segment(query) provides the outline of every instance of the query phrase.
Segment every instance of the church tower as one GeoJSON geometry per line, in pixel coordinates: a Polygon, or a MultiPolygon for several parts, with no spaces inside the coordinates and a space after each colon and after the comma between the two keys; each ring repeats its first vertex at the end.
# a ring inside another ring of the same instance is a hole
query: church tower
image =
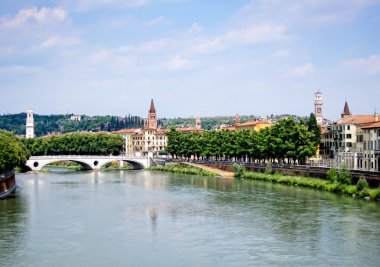
{"type": "Polygon", "coordinates": [[[314,109],[314,113],[316,117],[317,123],[320,125],[324,124],[323,123],[323,104],[322,93],[318,90],[315,94],[314,109]]]}
{"type": "Polygon", "coordinates": [[[26,123],[26,138],[33,138],[35,137],[34,132],[34,124],[33,111],[32,109],[28,109],[26,113],[27,114],[26,123]]]}
{"type": "Polygon", "coordinates": [[[195,128],[199,130],[201,130],[201,119],[202,118],[198,117],[196,119],[196,124],[195,128]]]}
{"type": "Polygon", "coordinates": [[[345,101],[344,110],[343,108],[343,113],[341,114],[341,118],[344,118],[352,115],[349,108],[347,101],[345,101]]]}
{"type": "Polygon", "coordinates": [[[148,114],[147,128],[152,129],[157,129],[157,117],[155,108],[153,98],[151,101],[150,108],[148,114]]]}

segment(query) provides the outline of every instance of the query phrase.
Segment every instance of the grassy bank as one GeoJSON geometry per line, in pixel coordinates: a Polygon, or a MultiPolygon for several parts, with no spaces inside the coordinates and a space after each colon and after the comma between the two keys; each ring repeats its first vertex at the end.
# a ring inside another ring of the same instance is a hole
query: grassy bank
{"type": "Polygon", "coordinates": [[[354,197],[358,197],[375,200],[380,199],[380,188],[375,189],[373,188],[362,188],[356,185],[347,185],[320,179],[306,177],[290,176],[286,176],[279,173],[273,174],[260,173],[252,172],[244,172],[239,176],[242,178],[272,182],[273,183],[288,184],[286,185],[299,186],[306,187],[334,193],[349,195],[354,197]]]}
{"type": "Polygon", "coordinates": [[[170,172],[183,174],[187,174],[205,176],[215,177],[220,176],[216,173],[205,170],[193,167],[185,167],[177,165],[173,165],[175,166],[158,166],[150,167],[149,170],[165,171],[170,172]]]}

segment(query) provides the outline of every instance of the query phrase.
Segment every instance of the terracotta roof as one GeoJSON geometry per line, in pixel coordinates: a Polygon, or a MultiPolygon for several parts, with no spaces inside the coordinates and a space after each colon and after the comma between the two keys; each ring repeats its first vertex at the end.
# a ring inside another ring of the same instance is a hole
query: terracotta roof
{"type": "Polygon", "coordinates": [[[151,103],[149,111],[149,113],[156,113],[156,112],[153,99],[151,99],[151,103]]]}
{"type": "Polygon", "coordinates": [[[132,128],[130,129],[123,129],[116,131],[111,132],[111,134],[121,134],[134,133],[140,130],[140,128],[132,128]]]}
{"type": "Polygon", "coordinates": [[[202,132],[203,130],[204,129],[200,129],[195,127],[189,127],[187,128],[176,128],[177,131],[182,132],[202,132]]]}
{"type": "Polygon", "coordinates": [[[375,118],[374,115],[351,115],[337,121],[337,124],[364,124],[371,123],[375,122],[375,118]]]}
{"type": "Polygon", "coordinates": [[[360,128],[365,129],[380,128],[380,122],[377,122],[373,123],[369,125],[362,127],[360,128]]]}

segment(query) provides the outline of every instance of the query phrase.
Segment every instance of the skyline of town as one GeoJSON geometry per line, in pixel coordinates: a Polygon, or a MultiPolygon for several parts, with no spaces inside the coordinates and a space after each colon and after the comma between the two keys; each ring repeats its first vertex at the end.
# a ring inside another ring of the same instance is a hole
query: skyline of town
{"type": "Polygon", "coordinates": [[[272,0],[264,1],[254,0],[222,1],[215,3],[196,0],[140,0],[74,1],[70,0],[22,1],[1,1],[0,7],[0,83],[3,104],[0,108],[0,114],[25,112],[26,108],[33,108],[37,114],[53,114],[124,115],[129,112],[144,117],[146,112],[146,103],[153,97],[159,107],[159,116],[168,118],[198,116],[230,116],[235,114],[264,116],[274,114],[292,114],[305,117],[313,111],[314,92],[321,89],[325,104],[325,117],[334,120],[338,119],[346,99],[349,103],[353,114],[371,114],[380,109],[378,105],[380,77],[380,0],[289,1],[283,2],[272,0]]]}

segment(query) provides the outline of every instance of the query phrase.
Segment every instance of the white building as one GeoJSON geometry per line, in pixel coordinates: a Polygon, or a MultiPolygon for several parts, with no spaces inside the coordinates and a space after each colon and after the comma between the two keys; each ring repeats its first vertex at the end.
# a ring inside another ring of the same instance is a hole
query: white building
{"type": "Polygon", "coordinates": [[[28,138],[33,138],[35,137],[34,130],[34,122],[33,111],[32,109],[28,109],[26,112],[27,116],[26,121],[26,133],[25,137],[28,138]]]}

